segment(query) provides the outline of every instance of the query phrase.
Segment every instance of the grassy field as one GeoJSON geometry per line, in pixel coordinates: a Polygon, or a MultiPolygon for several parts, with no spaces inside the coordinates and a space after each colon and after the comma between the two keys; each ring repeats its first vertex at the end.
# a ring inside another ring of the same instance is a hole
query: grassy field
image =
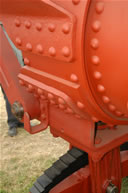
{"type": "MultiPolygon", "coordinates": [[[[0,152],[0,162],[1,166],[0,171],[0,193],[28,193],[29,189],[37,178],[46,168],[50,167],[53,162],[60,156],[66,152],[68,148],[68,144],[63,140],[59,138],[54,139],[48,130],[35,135],[29,135],[23,128],[18,129],[18,135],[12,138],[7,135],[8,127],[6,121],[7,115],[6,117],[5,105],[1,91],[0,93],[0,147],[1,145],[0,152]]],[[[122,193],[128,193],[128,177],[123,182],[123,186],[122,193]]]]}
{"type": "Polygon", "coordinates": [[[59,139],[54,141],[53,143],[52,138],[50,135],[49,131],[45,131],[45,132],[41,134],[37,134],[37,136],[35,137],[31,136],[21,129],[19,129],[19,135],[16,137],[10,139],[7,135],[4,135],[4,140],[2,143],[2,168],[0,172],[1,182],[1,188],[0,193],[28,193],[30,188],[35,180],[36,180],[46,168],[50,167],[53,162],[64,152],[65,152],[68,146],[65,142],[63,142],[59,139]]]}

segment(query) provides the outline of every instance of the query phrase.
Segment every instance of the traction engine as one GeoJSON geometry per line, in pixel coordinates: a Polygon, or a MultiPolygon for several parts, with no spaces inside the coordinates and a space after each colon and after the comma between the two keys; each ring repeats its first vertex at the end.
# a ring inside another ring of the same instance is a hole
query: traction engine
{"type": "Polygon", "coordinates": [[[116,193],[121,191],[121,184],[122,178],[128,176],[128,148],[124,148],[125,151],[120,151],[120,146],[128,141],[128,36],[128,1],[98,0],[4,0],[0,0],[0,83],[5,91],[12,105],[12,110],[15,115],[20,121],[24,122],[24,126],[27,131],[32,134],[45,130],[49,125],[50,130],[54,137],[61,137],[70,143],[70,150],[56,162],[39,177],[30,190],[30,193],[116,193]],[[31,126],[30,121],[36,119],[41,122],[35,126],[31,126]]]}

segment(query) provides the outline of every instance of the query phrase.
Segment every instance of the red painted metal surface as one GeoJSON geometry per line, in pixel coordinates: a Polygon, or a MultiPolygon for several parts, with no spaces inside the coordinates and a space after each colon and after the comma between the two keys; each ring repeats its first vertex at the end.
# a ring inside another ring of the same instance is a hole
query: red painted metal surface
{"type": "Polygon", "coordinates": [[[123,175],[119,166],[120,162],[119,149],[117,150],[119,146],[128,140],[128,80],[127,76],[128,68],[128,54],[127,56],[128,40],[127,36],[128,32],[127,18],[128,16],[128,1],[94,0],[69,0],[65,1],[57,0],[11,0],[0,0],[0,20],[9,37],[18,49],[22,51],[25,66],[20,66],[4,33],[0,26],[0,82],[12,104],[17,101],[24,107],[24,116],[21,120],[24,122],[25,128],[29,133],[33,134],[45,129],[49,124],[52,136],[59,136],[65,139],[73,146],[75,146],[87,152],[90,158],[90,175],[88,169],[84,169],[69,178],[50,192],[79,192],[83,193],[87,190],[86,192],[98,193],[105,192],[103,188],[105,181],[113,181],[120,190],[121,177],[128,175],[128,161],[127,152],[121,155],[123,175]],[[112,169],[112,176],[107,174],[103,167],[109,168],[109,163],[111,160],[113,154],[112,166],[118,168],[116,172],[112,169]],[[41,122],[38,126],[31,127],[30,121],[35,118],[41,122]],[[96,129],[95,123],[101,120],[106,125],[100,126],[96,129]],[[98,174],[103,172],[102,180],[98,174]],[[93,188],[90,190],[90,183],[93,188]],[[82,177],[83,181],[78,179],[82,177]],[[114,179],[110,179],[113,175],[114,179]],[[99,173],[96,173],[97,169],[99,173]]]}
{"type": "Polygon", "coordinates": [[[117,186],[120,193],[121,187],[121,172],[120,155],[120,148],[117,148],[108,153],[104,156],[103,157],[99,162],[96,162],[92,160],[92,156],[90,159],[90,167],[92,182],[92,192],[95,193],[95,192],[100,193],[106,193],[106,190],[110,182],[117,186]]]}
{"type": "MultiPolygon", "coordinates": [[[[95,192],[99,193],[101,192],[105,192],[105,185],[106,187],[108,183],[108,179],[107,177],[105,182],[105,179],[103,184],[100,183],[102,179],[100,178],[103,177],[104,179],[103,173],[104,175],[103,171],[104,169],[109,176],[110,174],[112,178],[108,178],[111,179],[113,181],[115,181],[114,175],[112,175],[114,170],[116,171],[115,167],[113,167],[113,163],[109,164],[109,168],[107,166],[107,160],[105,164],[104,160],[102,161],[99,163],[104,167],[101,172],[101,177],[100,175],[98,179],[96,173],[94,174],[93,172],[93,177],[92,181],[94,181],[94,177],[96,174],[96,178],[97,182],[96,184],[92,186],[93,188],[92,190],[91,186],[91,180],[90,171],[88,166],[87,166],[84,168],[75,173],[71,176],[66,179],[58,185],[52,190],[51,189],[50,193],[84,193],[86,192],[91,193],[95,192]],[[98,189],[96,191],[92,191],[96,188],[98,189]],[[98,186],[102,186],[101,188],[98,186]],[[112,168],[110,168],[111,165],[112,168]],[[106,164],[106,168],[105,166],[106,164]],[[108,172],[107,170],[108,168],[108,172]]],[[[121,174],[118,175],[121,175],[123,179],[123,177],[127,176],[128,166],[128,152],[124,152],[122,153],[121,154],[121,174]]],[[[110,157],[110,152],[107,156],[109,157],[108,160],[110,161],[115,157],[110,157]]],[[[101,166],[99,164],[99,166],[95,168],[95,169],[99,170],[101,166]]],[[[118,182],[116,181],[115,183],[117,184],[118,182]]],[[[114,161],[117,163],[117,160],[114,161]]],[[[99,172],[98,175],[100,174],[99,172]]],[[[95,163],[94,165],[96,165],[95,163]]],[[[117,172],[118,174],[118,171],[117,172]]]]}

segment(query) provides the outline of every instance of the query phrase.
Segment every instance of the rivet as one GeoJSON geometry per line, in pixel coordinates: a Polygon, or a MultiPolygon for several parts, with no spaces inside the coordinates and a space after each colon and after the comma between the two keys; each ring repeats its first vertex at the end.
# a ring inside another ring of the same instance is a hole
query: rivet
{"type": "Polygon", "coordinates": [[[54,105],[57,103],[53,100],[50,100],[50,102],[53,106],[54,105]]]}
{"type": "Polygon", "coordinates": [[[78,108],[83,109],[84,108],[84,104],[78,101],[77,104],[78,108]]]}
{"type": "Polygon", "coordinates": [[[70,54],[70,49],[68,47],[64,47],[62,50],[62,54],[66,57],[68,57],[70,54]]]}
{"type": "Polygon", "coordinates": [[[79,4],[80,0],[72,0],[72,1],[75,5],[79,4]]]}
{"type": "Polygon", "coordinates": [[[92,56],[92,63],[96,65],[99,65],[100,61],[99,57],[97,56],[92,56]]]}
{"type": "Polygon", "coordinates": [[[48,98],[50,99],[54,99],[54,95],[50,93],[48,93],[48,98]]]}
{"type": "Polygon", "coordinates": [[[46,115],[44,114],[42,114],[41,117],[42,120],[46,120],[46,115]]]}
{"type": "Polygon", "coordinates": [[[30,62],[28,58],[24,58],[24,63],[25,65],[29,65],[30,63],[30,62]]]}
{"type": "Polygon", "coordinates": [[[14,22],[17,27],[18,27],[22,24],[21,23],[19,19],[15,19],[15,21],[14,22]]]}
{"type": "Polygon", "coordinates": [[[39,95],[35,94],[34,93],[34,97],[38,99],[39,97],[39,95]]]}
{"type": "Polygon", "coordinates": [[[106,96],[103,96],[102,98],[104,103],[106,103],[106,104],[110,102],[110,98],[106,96]]]}
{"type": "Polygon", "coordinates": [[[96,5],[96,12],[99,14],[103,12],[104,10],[104,2],[97,2],[96,5]]]}
{"type": "Polygon", "coordinates": [[[102,76],[102,74],[100,72],[96,71],[94,73],[94,78],[98,80],[100,80],[102,76]]]}
{"type": "Polygon", "coordinates": [[[50,32],[54,32],[55,30],[55,25],[54,24],[50,24],[49,23],[48,28],[50,32]]]}
{"type": "Polygon", "coordinates": [[[98,32],[100,29],[101,25],[100,21],[94,21],[93,25],[92,23],[92,28],[94,32],[98,32]]]}
{"type": "Polygon", "coordinates": [[[31,92],[34,90],[33,86],[29,84],[27,89],[30,93],[31,92]]]}
{"type": "Polygon", "coordinates": [[[76,114],[75,113],[75,117],[78,119],[81,119],[80,115],[76,114]]]}
{"type": "Polygon", "coordinates": [[[110,104],[109,103],[109,107],[110,111],[115,111],[116,109],[116,107],[114,105],[110,104]]]}
{"type": "Polygon", "coordinates": [[[72,114],[74,113],[72,109],[68,107],[66,110],[67,113],[72,114]]]}
{"type": "Polygon", "coordinates": [[[104,86],[99,84],[97,87],[97,90],[100,92],[104,92],[105,90],[104,86]]]}
{"type": "Polygon", "coordinates": [[[25,27],[29,29],[31,26],[31,25],[30,21],[25,21],[25,27]]]}
{"type": "Polygon", "coordinates": [[[67,108],[62,104],[59,104],[59,108],[63,110],[63,109],[67,108]]]}
{"type": "Polygon", "coordinates": [[[102,141],[103,140],[99,137],[96,137],[95,140],[95,144],[100,144],[102,141]]]}
{"type": "Polygon", "coordinates": [[[22,43],[21,39],[17,37],[16,40],[16,42],[20,47],[22,43]]]}
{"type": "Polygon", "coordinates": [[[62,28],[62,31],[66,34],[68,34],[70,30],[70,28],[69,24],[64,24],[62,28]]]}
{"type": "Polygon", "coordinates": [[[43,30],[42,29],[42,27],[41,23],[36,23],[36,29],[39,31],[43,30]]]}
{"type": "Polygon", "coordinates": [[[41,95],[43,94],[43,90],[39,88],[38,87],[37,92],[40,96],[41,95]]]}
{"type": "Polygon", "coordinates": [[[92,121],[94,122],[98,122],[99,121],[96,117],[92,117],[92,121]]]}
{"type": "Polygon", "coordinates": [[[67,110],[67,112],[73,114],[74,113],[72,109],[68,107],[67,110]]]}
{"type": "Polygon", "coordinates": [[[99,46],[99,40],[95,38],[91,40],[91,46],[93,49],[97,49],[99,46]]]}
{"type": "Polygon", "coordinates": [[[61,133],[64,133],[64,129],[62,127],[61,129],[61,133]]]}
{"type": "Polygon", "coordinates": [[[56,49],[54,47],[50,47],[49,50],[49,54],[54,57],[56,54],[56,49]]]}
{"type": "Polygon", "coordinates": [[[46,96],[42,95],[40,96],[42,100],[45,100],[46,98],[46,96]]]}
{"type": "Polygon", "coordinates": [[[27,50],[32,51],[32,45],[29,43],[27,43],[26,46],[27,50]]]}
{"type": "Polygon", "coordinates": [[[19,80],[19,84],[23,86],[25,85],[24,81],[23,80],[19,80]]]}
{"type": "Polygon", "coordinates": [[[42,54],[43,52],[43,48],[41,44],[38,44],[36,48],[38,53],[42,54]]]}
{"type": "Polygon", "coordinates": [[[58,103],[64,105],[65,103],[65,102],[62,98],[58,98],[58,103]]]}
{"type": "Polygon", "coordinates": [[[119,111],[114,112],[116,113],[116,115],[120,117],[120,115],[121,117],[123,113],[119,111]]]}
{"type": "Polygon", "coordinates": [[[73,82],[77,82],[78,80],[78,79],[77,75],[73,74],[71,74],[70,78],[73,82]]]}

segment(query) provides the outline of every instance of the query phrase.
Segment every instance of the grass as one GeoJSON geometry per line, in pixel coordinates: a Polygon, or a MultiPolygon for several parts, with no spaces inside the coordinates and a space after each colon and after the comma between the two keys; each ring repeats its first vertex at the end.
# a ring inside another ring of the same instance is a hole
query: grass
{"type": "MultiPolygon", "coordinates": [[[[68,147],[68,143],[63,140],[59,138],[53,138],[49,131],[49,130],[33,135],[28,134],[24,129],[18,129],[18,135],[12,138],[7,135],[8,127],[6,121],[7,117],[6,114],[4,100],[0,91],[0,142],[1,146],[0,151],[0,162],[1,166],[0,171],[0,193],[28,193],[29,189],[36,180],[38,176],[40,176],[43,171],[52,165],[52,163],[67,151],[68,147]]],[[[128,193],[128,177],[123,180],[122,193],[128,193]]]]}
{"type": "Polygon", "coordinates": [[[19,129],[19,134],[15,137],[11,138],[7,136],[7,131],[6,129],[5,134],[6,135],[2,134],[3,141],[2,139],[1,166],[0,176],[1,182],[0,193],[28,193],[29,189],[32,185],[34,181],[36,181],[37,177],[39,177],[43,171],[52,165],[52,163],[56,161],[59,156],[66,152],[68,148],[68,144],[62,140],[58,138],[53,141],[53,137],[50,134],[49,130],[48,130],[43,133],[38,134],[34,136],[32,136],[26,132],[22,129],[19,129]]]}
{"type": "Polygon", "coordinates": [[[121,193],[128,193],[128,177],[127,177],[123,179],[122,185],[122,189],[121,193]]]}
{"type": "Polygon", "coordinates": [[[36,164],[36,165],[32,167],[31,161],[23,162],[18,166],[18,162],[19,164],[20,160],[16,159],[13,163],[11,159],[8,163],[8,168],[6,165],[6,169],[2,168],[4,169],[0,172],[0,177],[2,180],[1,189],[0,193],[28,193],[29,191],[29,189],[32,185],[35,180],[36,182],[37,177],[39,177],[40,173],[46,169],[47,168],[51,166],[51,165],[55,160],[55,158],[51,158],[46,157],[45,160],[44,159],[42,163],[42,158],[40,155],[40,158],[32,160],[32,162],[36,164]]]}

